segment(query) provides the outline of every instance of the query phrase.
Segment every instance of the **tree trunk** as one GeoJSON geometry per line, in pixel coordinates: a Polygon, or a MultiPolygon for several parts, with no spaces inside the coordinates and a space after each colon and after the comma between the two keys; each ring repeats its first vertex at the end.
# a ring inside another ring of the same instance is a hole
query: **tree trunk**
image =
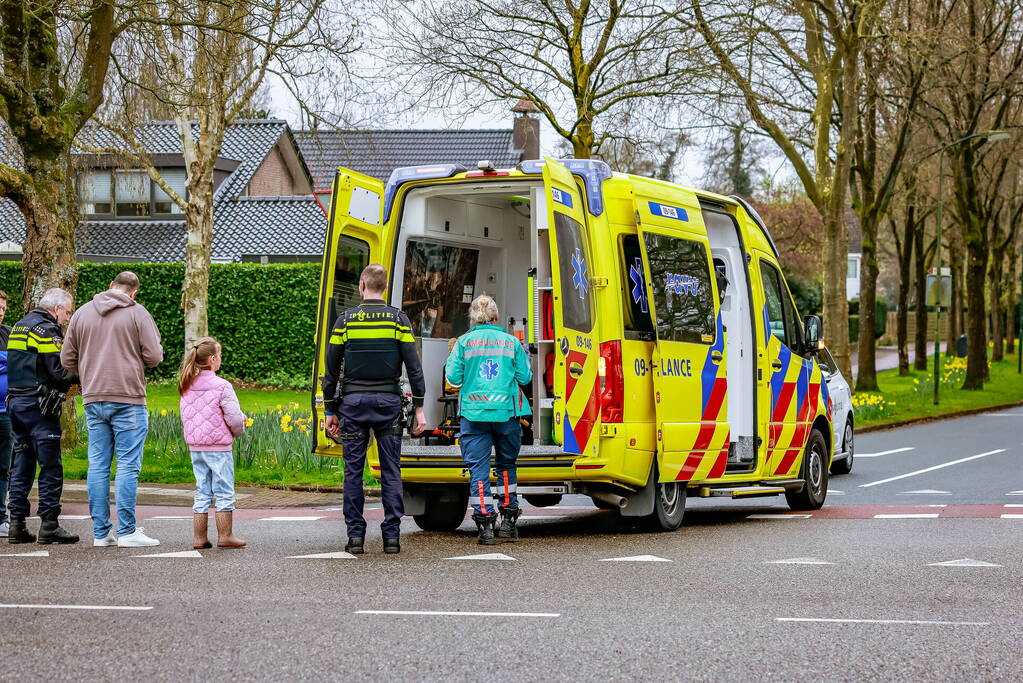
{"type": "Polygon", "coordinates": [[[914,259],[916,304],[915,317],[916,322],[915,339],[915,350],[914,369],[922,371],[927,371],[927,337],[928,319],[926,301],[926,257],[924,247],[924,227],[922,223],[914,235],[914,259]]]}
{"type": "Polygon", "coordinates": [[[875,320],[876,288],[879,271],[876,254],[876,245],[878,228],[877,217],[872,211],[861,217],[862,239],[860,281],[860,301],[858,355],[858,370],[855,391],[879,391],[877,380],[876,356],[875,320]]]}
{"type": "Polygon", "coordinates": [[[915,216],[915,207],[911,205],[907,209],[907,213],[902,243],[902,251],[899,255],[898,271],[899,275],[899,288],[896,324],[896,332],[898,351],[898,369],[900,377],[909,375],[908,333],[908,310],[910,279],[914,241],[913,231],[915,216]]]}
{"type": "Polygon", "coordinates": [[[185,212],[187,231],[185,253],[185,270],[182,288],[182,306],[184,310],[184,331],[186,352],[202,337],[208,336],[208,297],[209,271],[211,259],[212,221],[212,193],[208,192],[206,197],[198,198],[193,195],[185,212]]]}
{"type": "Polygon", "coordinates": [[[824,216],[825,228],[824,255],[824,335],[829,348],[844,376],[852,377],[849,351],[848,314],[845,282],[848,256],[848,239],[842,207],[837,210],[832,209],[824,216]]]}
{"type": "Polygon", "coordinates": [[[983,242],[971,241],[967,245],[966,286],[966,301],[968,308],[966,312],[968,345],[966,377],[962,388],[966,390],[983,390],[987,367],[985,284],[987,269],[987,246],[983,242]]]}
{"type": "Polygon", "coordinates": [[[32,179],[32,191],[25,199],[22,211],[26,227],[22,267],[23,271],[23,306],[25,311],[32,309],[47,289],[58,286],[76,295],[78,271],[75,256],[75,233],[78,221],[77,202],[70,189],[68,156],[64,154],[51,161],[36,159],[26,160],[26,171],[32,179]]]}
{"type": "Polygon", "coordinates": [[[1004,257],[1002,253],[992,253],[990,257],[990,275],[989,280],[992,327],[992,339],[993,347],[991,361],[996,362],[1004,361],[1004,343],[1005,335],[1003,297],[1002,298],[1004,257]]]}

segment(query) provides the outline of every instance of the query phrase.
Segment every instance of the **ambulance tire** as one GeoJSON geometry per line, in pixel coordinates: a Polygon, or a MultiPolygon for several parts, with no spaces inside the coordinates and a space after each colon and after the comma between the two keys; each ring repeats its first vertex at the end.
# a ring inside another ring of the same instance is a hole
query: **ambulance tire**
{"type": "Polygon", "coordinates": [[[801,489],[794,491],[786,491],[785,495],[790,509],[801,511],[818,509],[822,507],[826,497],[828,484],[827,447],[824,437],[817,429],[813,429],[805,447],[801,474],[804,484],[801,489]]]}
{"type": "Polygon", "coordinates": [[[425,512],[421,514],[413,515],[414,522],[424,531],[453,531],[459,527],[465,519],[468,505],[468,487],[461,486],[459,487],[450,487],[440,495],[431,495],[427,498],[425,512]]]}
{"type": "Polygon", "coordinates": [[[686,504],[686,482],[666,482],[655,484],[654,512],[643,519],[643,526],[651,531],[675,531],[682,525],[686,504]]]}
{"type": "Polygon", "coordinates": [[[850,419],[846,424],[843,437],[842,450],[847,454],[844,459],[833,463],[830,469],[831,474],[849,474],[852,470],[854,455],[854,438],[852,420],[850,419]]]}

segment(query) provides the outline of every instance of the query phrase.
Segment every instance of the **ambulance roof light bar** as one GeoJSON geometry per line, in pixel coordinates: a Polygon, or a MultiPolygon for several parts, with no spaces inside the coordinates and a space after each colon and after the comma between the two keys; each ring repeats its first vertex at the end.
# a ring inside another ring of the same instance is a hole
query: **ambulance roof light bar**
{"type": "Polygon", "coordinates": [[[480,160],[477,165],[478,170],[467,172],[465,177],[489,177],[508,176],[511,174],[507,171],[499,171],[495,168],[490,160],[480,160]]]}
{"type": "MultiPolygon", "coordinates": [[[[601,188],[602,182],[610,178],[613,174],[609,166],[603,161],[591,159],[559,159],[558,162],[566,166],[569,171],[583,180],[587,198],[588,209],[591,215],[598,216],[603,213],[603,199],[601,188]]],[[[524,175],[540,175],[542,170],[545,160],[527,160],[519,163],[518,168],[524,175]]]]}
{"type": "Polygon", "coordinates": [[[448,178],[465,171],[465,167],[457,164],[437,164],[433,165],[402,167],[393,170],[385,186],[383,213],[383,221],[386,222],[389,218],[394,198],[400,185],[414,180],[448,178]]]}

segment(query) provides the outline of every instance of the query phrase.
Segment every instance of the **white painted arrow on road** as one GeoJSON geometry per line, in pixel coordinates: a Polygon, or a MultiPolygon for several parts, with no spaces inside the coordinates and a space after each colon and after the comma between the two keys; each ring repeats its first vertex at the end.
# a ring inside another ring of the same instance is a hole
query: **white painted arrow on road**
{"type": "Polygon", "coordinates": [[[40,551],[34,551],[21,553],[5,554],[0,554],[0,557],[48,557],[49,555],[48,551],[42,550],[40,551]]]}
{"type": "Polygon", "coordinates": [[[967,558],[943,562],[933,563],[926,566],[962,567],[1001,567],[1002,565],[975,560],[967,558]]]}
{"type": "Polygon", "coordinates": [[[509,561],[515,561],[515,558],[509,556],[502,553],[483,553],[485,554],[463,556],[444,558],[450,560],[486,560],[509,561]]]}
{"type": "Polygon", "coordinates": [[[804,557],[802,558],[796,558],[777,560],[764,562],[768,564],[784,564],[807,565],[830,565],[835,564],[830,562],[811,557],[804,557]]]}
{"type": "Polygon", "coordinates": [[[304,555],[290,556],[287,559],[357,559],[353,554],[342,551],[332,552],[304,555]]]}
{"type": "Polygon", "coordinates": [[[191,550],[189,551],[185,551],[165,553],[148,554],[131,556],[131,557],[142,558],[201,558],[203,557],[199,551],[195,550],[191,550]]]}
{"type": "Polygon", "coordinates": [[[640,562],[673,562],[669,559],[651,555],[641,555],[639,556],[633,556],[613,558],[605,558],[599,561],[640,562]]]}

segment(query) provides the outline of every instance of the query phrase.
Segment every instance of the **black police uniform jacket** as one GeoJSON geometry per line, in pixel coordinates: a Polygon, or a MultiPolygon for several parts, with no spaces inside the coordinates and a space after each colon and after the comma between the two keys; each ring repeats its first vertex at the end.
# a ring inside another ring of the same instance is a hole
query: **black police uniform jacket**
{"type": "Polygon", "coordinates": [[[60,363],[60,353],[63,343],[63,333],[52,314],[44,309],[38,308],[31,311],[13,326],[8,341],[8,395],[13,397],[20,396],[38,396],[41,388],[65,393],[78,381],[78,377],[65,369],[60,363]]]}

